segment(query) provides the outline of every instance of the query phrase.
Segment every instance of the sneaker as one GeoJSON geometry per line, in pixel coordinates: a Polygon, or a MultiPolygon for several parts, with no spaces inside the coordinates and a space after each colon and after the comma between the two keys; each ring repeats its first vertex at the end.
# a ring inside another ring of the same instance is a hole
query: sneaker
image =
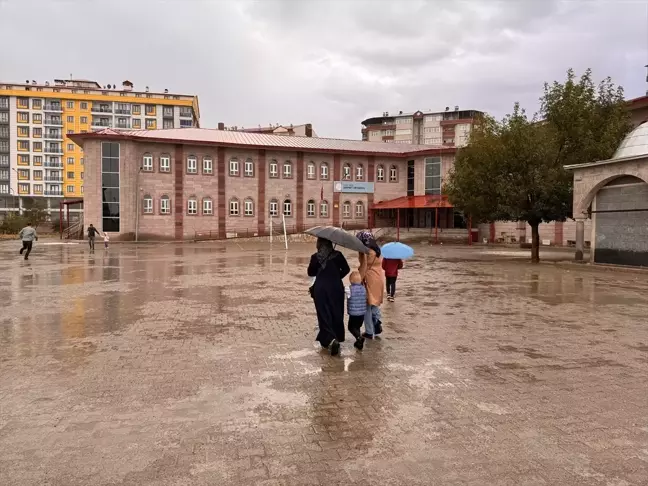
{"type": "Polygon", "coordinates": [[[364,344],[365,338],[361,336],[362,337],[357,338],[353,345],[353,346],[359,350],[362,350],[364,346],[364,344]]]}
{"type": "Polygon", "coordinates": [[[340,343],[336,340],[334,339],[330,345],[330,350],[331,356],[335,356],[339,355],[340,349],[340,343]]]}
{"type": "Polygon", "coordinates": [[[366,332],[362,334],[362,337],[366,339],[374,339],[374,335],[372,334],[366,333],[366,332]]]}

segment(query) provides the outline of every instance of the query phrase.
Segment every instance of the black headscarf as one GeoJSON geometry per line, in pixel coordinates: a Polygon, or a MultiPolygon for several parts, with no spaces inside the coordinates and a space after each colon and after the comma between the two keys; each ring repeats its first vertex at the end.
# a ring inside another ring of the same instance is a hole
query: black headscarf
{"type": "Polygon", "coordinates": [[[326,267],[327,262],[331,259],[334,253],[333,245],[331,241],[323,238],[318,238],[316,243],[317,251],[317,258],[319,262],[322,269],[326,267]]]}

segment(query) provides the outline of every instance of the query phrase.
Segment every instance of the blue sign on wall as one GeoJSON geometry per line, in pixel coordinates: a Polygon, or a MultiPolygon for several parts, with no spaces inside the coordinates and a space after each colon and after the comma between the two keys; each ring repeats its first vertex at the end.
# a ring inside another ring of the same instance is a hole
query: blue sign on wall
{"type": "Polygon", "coordinates": [[[374,182],[364,182],[342,181],[334,181],[334,192],[343,193],[374,193],[374,182]]]}

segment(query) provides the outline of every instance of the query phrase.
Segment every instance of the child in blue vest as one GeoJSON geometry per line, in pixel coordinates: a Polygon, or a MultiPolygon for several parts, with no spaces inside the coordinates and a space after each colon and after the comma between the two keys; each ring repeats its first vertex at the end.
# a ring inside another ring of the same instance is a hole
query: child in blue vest
{"type": "Polygon", "coordinates": [[[362,283],[361,274],[357,271],[352,271],[349,278],[351,284],[347,291],[347,311],[349,316],[348,327],[349,332],[356,338],[354,345],[358,350],[362,350],[364,345],[365,338],[362,337],[361,328],[363,324],[367,308],[367,297],[366,290],[362,283]]]}

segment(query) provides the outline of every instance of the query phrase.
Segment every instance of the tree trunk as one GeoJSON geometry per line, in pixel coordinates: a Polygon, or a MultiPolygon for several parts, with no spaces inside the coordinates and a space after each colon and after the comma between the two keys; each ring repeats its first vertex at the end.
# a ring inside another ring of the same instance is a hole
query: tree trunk
{"type": "Polygon", "coordinates": [[[532,240],[531,255],[531,259],[532,263],[539,263],[539,249],[540,245],[539,234],[539,223],[530,221],[529,224],[531,228],[532,232],[532,240]]]}

